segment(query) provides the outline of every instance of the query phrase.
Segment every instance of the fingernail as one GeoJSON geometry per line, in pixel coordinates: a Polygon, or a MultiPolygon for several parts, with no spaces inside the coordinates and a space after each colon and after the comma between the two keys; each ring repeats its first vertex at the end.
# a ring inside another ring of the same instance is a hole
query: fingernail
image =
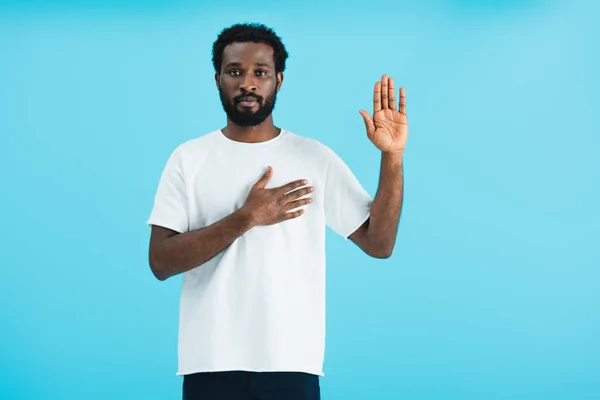
{"type": "Polygon", "coordinates": [[[303,184],[307,184],[309,182],[307,180],[303,180],[302,182],[303,184]]]}

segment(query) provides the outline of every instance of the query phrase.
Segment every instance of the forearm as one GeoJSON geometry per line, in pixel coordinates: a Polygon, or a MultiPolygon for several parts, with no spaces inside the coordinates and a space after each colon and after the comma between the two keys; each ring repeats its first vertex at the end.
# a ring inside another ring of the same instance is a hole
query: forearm
{"type": "Polygon", "coordinates": [[[404,181],[403,172],[403,153],[388,153],[382,152],[380,173],[378,189],[372,205],[367,233],[368,241],[372,253],[381,255],[383,257],[389,257],[392,253],[395,244],[403,201],[403,185],[404,181]]]}
{"type": "Polygon", "coordinates": [[[235,240],[249,230],[252,226],[250,219],[244,212],[237,211],[213,224],[201,229],[170,236],[151,248],[150,255],[150,265],[155,276],[160,280],[165,280],[174,275],[188,271],[205,263],[232,244],[235,240]]]}

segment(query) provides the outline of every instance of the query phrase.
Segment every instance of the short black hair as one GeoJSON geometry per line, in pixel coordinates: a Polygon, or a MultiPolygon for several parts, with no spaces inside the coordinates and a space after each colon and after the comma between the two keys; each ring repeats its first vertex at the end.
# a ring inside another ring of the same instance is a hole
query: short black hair
{"type": "Polygon", "coordinates": [[[270,45],[274,49],[275,72],[277,73],[285,71],[286,61],[289,55],[279,36],[271,29],[262,24],[256,23],[239,23],[223,30],[218,36],[217,40],[213,43],[212,56],[212,61],[216,72],[220,74],[223,56],[223,51],[227,45],[238,42],[242,43],[247,42],[262,43],[270,45]]]}

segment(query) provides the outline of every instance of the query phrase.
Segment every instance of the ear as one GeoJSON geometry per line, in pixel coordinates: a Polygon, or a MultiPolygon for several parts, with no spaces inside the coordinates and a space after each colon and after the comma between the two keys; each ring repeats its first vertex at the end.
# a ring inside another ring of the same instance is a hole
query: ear
{"type": "Polygon", "coordinates": [[[277,73],[277,92],[279,92],[284,78],[284,76],[282,72],[278,72],[280,73],[277,73]]]}
{"type": "Polygon", "coordinates": [[[218,90],[220,90],[220,83],[219,78],[220,80],[220,75],[217,71],[215,74],[215,79],[216,85],[218,90]]]}

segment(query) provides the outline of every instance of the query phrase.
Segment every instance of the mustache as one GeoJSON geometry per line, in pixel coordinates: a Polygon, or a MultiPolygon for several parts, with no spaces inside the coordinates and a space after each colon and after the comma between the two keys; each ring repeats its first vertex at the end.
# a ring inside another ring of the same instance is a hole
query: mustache
{"type": "Polygon", "coordinates": [[[262,100],[263,99],[259,96],[252,94],[245,94],[238,96],[233,99],[235,103],[238,103],[243,101],[254,100],[260,103],[262,100]]]}

